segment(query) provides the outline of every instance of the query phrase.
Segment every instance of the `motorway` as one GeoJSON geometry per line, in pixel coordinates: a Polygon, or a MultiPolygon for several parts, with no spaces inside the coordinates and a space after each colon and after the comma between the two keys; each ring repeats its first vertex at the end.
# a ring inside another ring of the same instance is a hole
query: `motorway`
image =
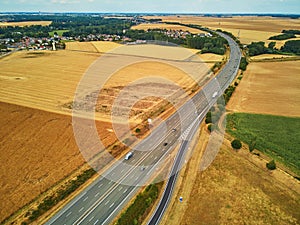
{"type": "MultiPolygon", "coordinates": [[[[159,223],[167,207],[173,192],[173,189],[176,183],[178,172],[184,158],[185,154],[187,151],[188,141],[183,141],[177,154],[176,159],[171,171],[171,176],[168,181],[162,197],[156,209],[148,223],[148,225],[155,225],[159,223]]],[[[207,84],[205,88],[211,89],[213,85],[220,85],[221,92],[222,94],[229,85],[230,85],[237,73],[241,57],[241,52],[238,45],[231,38],[226,35],[222,33],[218,32],[219,35],[223,37],[228,41],[231,52],[230,57],[227,63],[221,72],[217,76],[216,78],[218,82],[216,84],[213,81],[207,84]]],[[[195,133],[199,123],[203,120],[203,117],[198,117],[196,123],[192,124],[193,128],[188,134],[190,138],[187,140],[191,140],[195,133]]],[[[213,105],[217,101],[212,99],[208,103],[213,105]]],[[[206,112],[210,109],[203,109],[202,112],[206,112]]]]}
{"type": "Polygon", "coordinates": [[[175,160],[167,187],[164,193],[169,193],[169,196],[160,201],[161,209],[155,211],[160,214],[151,218],[150,224],[157,224],[161,218],[171,196],[173,187],[176,181],[177,173],[181,166],[190,142],[200,123],[217,99],[230,84],[237,73],[241,55],[238,45],[232,39],[225,35],[219,34],[227,39],[230,46],[231,52],[230,57],[227,63],[217,76],[204,86],[202,90],[195,95],[181,107],[171,116],[155,129],[151,133],[148,137],[142,140],[135,148],[133,157],[128,160],[117,161],[103,174],[93,182],[46,223],[47,225],[91,224],[110,224],[114,219],[138,191],[140,187],[146,184],[149,179],[170,157],[170,153],[180,144],[180,148],[175,160]],[[217,97],[212,97],[215,92],[219,92],[217,97]],[[154,222],[153,218],[157,218],[154,222]]]}

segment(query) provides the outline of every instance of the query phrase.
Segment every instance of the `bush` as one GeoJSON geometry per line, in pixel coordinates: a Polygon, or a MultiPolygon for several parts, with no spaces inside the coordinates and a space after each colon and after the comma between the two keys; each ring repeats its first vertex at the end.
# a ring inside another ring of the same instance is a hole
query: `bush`
{"type": "Polygon", "coordinates": [[[212,124],[208,124],[207,129],[208,127],[209,132],[211,132],[215,130],[216,130],[216,125],[212,124]]]}
{"type": "Polygon", "coordinates": [[[274,160],[269,161],[271,162],[266,163],[266,167],[270,170],[275,170],[276,168],[276,164],[274,160]]]}
{"type": "Polygon", "coordinates": [[[234,139],[231,143],[231,146],[235,149],[240,149],[242,146],[242,144],[240,140],[235,139],[235,141],[234,139]]]}
{"type": "Polygon", "coordinates": [[[136,128],[135,132],[138,133],[142,132],[141,131],[140,128],[136,128]]]}

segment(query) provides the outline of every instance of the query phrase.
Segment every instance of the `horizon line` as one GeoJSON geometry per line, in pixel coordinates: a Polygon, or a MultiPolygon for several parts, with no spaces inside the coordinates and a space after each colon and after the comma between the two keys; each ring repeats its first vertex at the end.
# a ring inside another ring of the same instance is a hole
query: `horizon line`
{"type": "Polygon", "coordinates": [[[300,16],[300,13],[286,12],[103,12],[83,11],[0,11],[0,14],[7,13],[39,13],[43,14],[48,13],[55,13],[59,14],[68,13],[74,13],[81,14],[79,13],[96,14],[163,14],[184,15],[208,15],[206,14],[213,15],[296,15],[300,16]]]}

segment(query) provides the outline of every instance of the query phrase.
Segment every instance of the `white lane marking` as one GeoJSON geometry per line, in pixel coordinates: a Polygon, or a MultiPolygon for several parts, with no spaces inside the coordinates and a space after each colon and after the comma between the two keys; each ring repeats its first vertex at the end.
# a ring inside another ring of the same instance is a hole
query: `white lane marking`
{"type": "Polygon", "coordinates": [[[123,193],[127,192],[127,190],[126,188],[123,192],[123,193]]]}
{"type": "Polygon", "coordinates": [[[104,204],[106,205],[111,201],[109,200],[104,204]]]}
{"type": "Polygon", "coordinates": [[[159,157],[156,156],[154,160],[155,160],[159,157]]]}
{"type": "Polygon", "coordinates": [[[71,215],[72,213],[73,212],[69,212],[66,216],[67,217],[71,215]]]}
{"type": "Polygon", "coordinates": [[[112,203],[109,208],[111,208],[114,204],[115,203],[112,203]]]}
{"type": "Polygon", "coordinates": [[[80,212],[85,208],[83,207],[78,211],[80,212]]]}
{"type": "Polygon", "coordinates": [[[111,181],[108,183],[111,184],[113,182],[111,181]]]}
{"type": "Polygon", "coordinates": [[[121,191],[123,187],[121,186],[119,189],[119,191],[121,191]]]}
{"type": "Polygon", "coordinates": [[[97,197],[100,193],[99,192],[94,196],[97,197]]]}
{"type": "Polygon", "coordinates": [[[137,181],[139,177],[136,177],[135,181],[137,181]]]}
{"type": "Polygon", "coordinates": [[[98,186],[99,188],[104,185],[103,184],[103,183],[98,186]]]}
{"type": "Polygon", "coordinates": [[[94,219],[94,215],[93,217],[89,219],[89,223],[90,222],[94,219]]]}
{"type": "Polygon", "coordinates": [[[88,195],[83,201],[84,202],[88,199],[88,195]]]}
{"type": "Polygon", "coordinates": [[[121,172],[122,174],[124,172],[124,168],[121,172]]]}
{"type": "Polygon", "coordinates": [[[99,222],[98,218],[94,223],[94,225],[95,225],[99,222]]]}

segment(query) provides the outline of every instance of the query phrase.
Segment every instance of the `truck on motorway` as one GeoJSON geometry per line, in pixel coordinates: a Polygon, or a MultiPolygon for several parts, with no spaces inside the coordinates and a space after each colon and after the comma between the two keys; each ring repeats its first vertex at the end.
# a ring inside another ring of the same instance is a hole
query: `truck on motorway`
{"type": "Polygon", "coordinates": [[[133,155],[133,152],[128,152],[125,157],[125,160],[129,160],[133,155]]]}
{"type": "Polygon", "coordinates": [[[213,93],[212,98],[213,98],[217,97],[218,93],[217,91],[213,93]]]}

